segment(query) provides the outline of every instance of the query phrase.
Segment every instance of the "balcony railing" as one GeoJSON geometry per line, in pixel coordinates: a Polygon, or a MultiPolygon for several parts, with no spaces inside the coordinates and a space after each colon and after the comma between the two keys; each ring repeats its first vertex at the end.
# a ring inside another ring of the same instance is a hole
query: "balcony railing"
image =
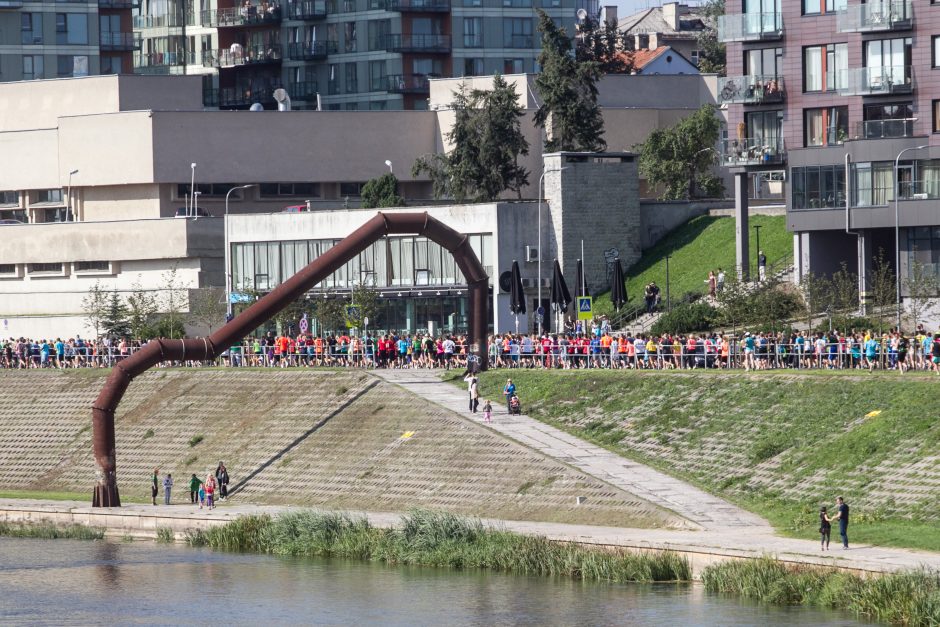
{"type": "Polygon", "coordinates": [[[122,32],[101,32],[99,42],[100,49],[108,51],[126,51],[139,50],[141,47],[141,39],[139,34],[122,32]]]}
{"type": "Polygon", "coordinates": [[[338,44],[334,41],[318,41],[316,42],[293,42],[288,45],[288,50],[287,55],[289,59],[305,61],[326,59],[329,54],[335,54],[338,49],[338,44]]]}
{"type": "Polygon", "coordinates": [[[301,101],[315,101],[318,93],[318,83],[314,81],[299,82],[289,83],[287,87],[288,94],[292,100],[301,101]]]}
{"type": "Polygon", "coordinates": [[[253,88],[223,88],[219,90],[219,95],[218,106],[221,108],[242,108],[249,107],[256,102],[268,106],[274,106],[276,102],[273,97],[274,87],[257,87],[253,88]]]}
{"type": "Polygon", "coordinates": [[[278,43],[267,46],[254,46],[244,47],[236,44],[229,48],[204,52],[203,57],[203,66],[223,68],[245,65],[276,63],[281,61],[281,47],[278,43]]]}
{"type": "MultiPolygon", "coordinates": [[[[133,28],[137,29],[179,27],[183,26],[183,15],[169,14],[167,15],[137,15],[133,16],[133,28]]],[[[186,17],[185,26],[193,26],[197,24],[194,13],[189,13],[186,17]]]]}
{"type": "Polygon", "coordinates": [[[839,32],[879,32],[908,30],[913,27],[913,10],[911,0],[870,1],[866,3],[849,6],[837,13],[837,28],[839,32]]]}
{"type": "Polygon", "coordinates": [[[771,137],[767,138],[757,137],[758,138],[729,139],[721,141],[721,161],[723,166],[730,167],[757,165],[778,165],[786,162],[786,154],[783,139],[778,137],[771,137]]]}
{"type": "Polygon", "coordinates": [[[748,75],[742,76],[719,78],[718,87],[719,99],[721,103],[752,104],[773,104],[783,102],[785,98],[785,91],[783,79],[775,76],[748,75]]]}
{"type": "Polygon", "coordinates": [[[770,13],[747,13],[718,16],[718,39],[723,42],[738,42],[776,40],[783,37],[783,21],[781,13],[774,12],[770,13]]]}
{"type": "Polygon", "coordinates": [[[151,69],[156,70],[185,65],[195,65],[201,63],[201,53],[191,51],[186,53],[176,52],[138,53],[134,54],[134,66],[135,70],[144,70],[151,69]]]}
{"type": "Polygon", "coordinates": [[[386,4],[386,10],[398,12],[444,13],[450,12],[451,8],[451,4],[450,0],[388,0],[386,4]]]}
{"type": "Polygon", "coordinates": [[[878,67],[854,68],[838,72],[839,76],[836,84],[840,86],[838,90],[841,95],[881,95],[910,94],[913,90],[912,66],[891,66],[889,67],[878,67]]]}
{"type": "Polygon", "coordinates": [[[326,0],[300,0],[287,3],[287,12],[286,19],[311,21],[324,19],[328,14],[326,0]]]}
{"type": "Polygon", "coordinates": [[[385,36],[385,48],[387,52],[438,54],[448,54],[451,50],[451,37],[447,35],[439,35],[417,34],[410,35],[390,34],[385,36]]]}
{"type": "Polygon", "coordinates": [[[907,118],[903,119],[894,119],[859,121],[856,124],[855,139],[907,138],[914,136],[914,125],[917,120],[916,118],[907,118]]]}
{"type": "Polygon", "coordinates": [[[201,12],[201,23],[205,26],[223,28],[232,27],[268,25],[275,25],[281,22],[281,8],[272,6],[265,10],[255,5],[230,8],[206,10],[201,12]]]}
{"type": "Polygon", "coordinates": [[[425,94],[429,93],[429,75],[417,74],[419,75],[391,75],[386,77],[387,85],[386,91],[390,93],[409,94],[425,94]]]}
{"type": "Polygon", "coordinates": [[[101,9],[110,9],[117,10],[138,8],[140,5],[140,0],[98,0],[98,7],[101,9]]]}

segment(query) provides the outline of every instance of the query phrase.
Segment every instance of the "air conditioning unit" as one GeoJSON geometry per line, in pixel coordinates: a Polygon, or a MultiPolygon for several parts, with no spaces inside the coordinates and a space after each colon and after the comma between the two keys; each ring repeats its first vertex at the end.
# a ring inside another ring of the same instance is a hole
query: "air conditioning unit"
{"type": "Polygon", "coordinates": [[[928,193],[916,193],[912,195],[912,199],[915,200],[926,200],[930,197],[928,193]]]}
{"type": "Polygon", "coordinates": [[[525,258],[527,262],[537,262],[539,259],[539,251],[538,247],[534,246],[526,246],[525,253],[525,258]]]}

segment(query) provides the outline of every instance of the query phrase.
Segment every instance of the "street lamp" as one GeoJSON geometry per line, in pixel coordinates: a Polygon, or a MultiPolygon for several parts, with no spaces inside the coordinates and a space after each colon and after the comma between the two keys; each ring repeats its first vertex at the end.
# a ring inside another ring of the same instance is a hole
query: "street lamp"
{"type": "Polygon", "coordinates": [[[203,192],[199,191],[195,191],[193,194],[193,211],[194,221],[198,219],[198,197],[203,192]]]}
{"type": "Polygon", "coordinates": [[[394,174],[393,173],[393,168],[391,160],[385,160],[385,164],[389,169],[390,173],[394,174]]]}
{"type": "MultiPolygon", "coordinates": [[[[66,210],[65,221],[69,221],[69,216],[71,213],[71,184],[72,176],[79,173],[79,169],[74,169],[69,172],[69,177],[68,181],[67,194],[66,210]]],[[[72,221],[74,221],[74,215],[72,221]]]]}
{"type": "MultiPolygon", "coordinates": [[[[567,165],[566,167],[558,168],[550,170],[544,170],[539,179],[539,192],[537,221],[538,239],[537,244],[538,266],[538,277],[537,296],[538,302],[536,310],[536,314],[538,317],[538,311],[542,306],[542,228],[541,224],[542,212],[542,205],[544,185],[544,178],[546,174],[557,172],[568,169],[567,165]]],[[[542,317],[539,317],[538,326],[539,336],[541,336],[543,331],[543,326],[542,317]]]]}
{"type": "Polygon", "coordinates": [[[900,306],[901,300],[900,250],[899,223],[899,197],[900,193],[899,178],[899,162],[902,155],[909,151],[925,149],[927,145],[906,148],[900,151],[895,159],[894,174],[895,227],[896,263],[895,269],[896,275],[896,323],[897,331],[900,332],[901,320],[901,310],[900,306]]]}
{"type": "Polygon", "coordinates": [[[763,279],[760,274],[760,257],[761,253],[760,240],[759,232],[760,232],[761,225],[754,225],[753,227],[755,231],[756,238],[757,260],[758,281],[763,279]]]}
{"type": "MultiPolygon", "coordinates": [[[[194,200],[194,190],[195,174],[195,170],[197,165],[194,161],[191,165],[191,190],[190,195],[194,200]]],[[[188,216],[188,211],[187,214],[188,216]]]]}
{"type": "Polygon", "coordinates": [[[229,200],[230,196],[233,191],[257,187],[257,184],[246,184],[248,185],[235,186],[228,190],[225,199],[224,232],[225,250],[224,248],[225,271],[226,311],[226,318],[228,322],[232,315],[231,290],[232,292],[231,277],[230,258],[229,225],[228,217],[229,209],[229,200]]]}

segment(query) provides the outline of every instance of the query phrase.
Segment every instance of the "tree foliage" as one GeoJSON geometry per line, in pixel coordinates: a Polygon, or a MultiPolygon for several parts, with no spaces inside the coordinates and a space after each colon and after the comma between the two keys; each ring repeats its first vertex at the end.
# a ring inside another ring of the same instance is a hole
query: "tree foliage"
{"type": "Polygon", "coordinates": [[[541,70],[536,79],[537,92],[542,101],[534,119],[536,125],[546,130],[545,152],[572,151],[596,152],[605,150],[603,119],[598,105],[596,83],[602,72],[600,64],[594,60],[578,60],[572,53],[572,39],[543,11],[538,9],[539,21],[538,28],[541,35],[541,50],[538,60],[541,70]]]}
{"type": "Polygon", "coordinates": [[[209,333],[224,324],[226,311],[225,296],[225,289],[217,287],[206,287],[190,291],[189,321],[203,327],[207,328],[209,333]]]}
{"type": "Polygon", "coordinates": [[[346,300],[339,298],[324,298],[315,300],[315,315],[318,321],[320,328],[320,334],[336,331],[344,328],[345,324],[346,310],[345,312],[346,300]]]}
{"type": "Polygon", "coordinates": [[[369,318],[369,325],[374,327],[378,324],[377,315],[380,309],[380,302],[379,291],[374,287],[364,283],[360,283],[353,287],[351,295],[350,304],[354,306],[353,315],[348,316],[348,321],[351,326],[360,329],[364,329],[364,322],[365,318],[369,318]]]}
{"type": "Polygon", "coordinates": [[[143,289],[139,278],[132,284],[131,293],[127,298],[128,324],[131,336],[136,339],[148,339],[153,336],[153,320],[158,310],[156,300],[150,292],[143,289]]]}
{"type": "Polygon", "coordinates": [[[810,272],[800,278],[800,288],[802,292],[805,304],[805,311],[807,318],[807,328],[813,328],[813,319],[818,314],[824,313],[829,306],[831,295],[831,283],[828,278],[810,272]]]}
{"type": "Polygon", "coordinates": [[[461,88],[453,94],[454,125],[445,137],[453,148],[445,154],[429,154],[418,158],[411,169],[414,177],[426,172],[432,179],[434,198],[451,198],[458,202],[485,202],[495,200],[506,190],[515,191],[521,198],[521,189],[528,184],[528,171],[518,164],[520,155],[527,155],[529,146],[521,130],[521,120],[525,112],[513,87],[508,84],[502,76],[495,75],[491,90],[461,88]]]}
{"type": "Polygon", "coordinates": [[[697,188],[711,196],[721,192],[721,180],[712,173],[715,157],[714,147],[719,139],[720,124],[714,105],[706,104],[691,115],[681,120],[671,127],[653,130],[644,143],[640,145],[640,172],[650,186],[662,186],[660,198],[664,200],[675,200],[695,197],[697,188]]]}
{"type": "Polygon", "coordinates": [[[633,38],[624,36],[619,30],[616,22],[611,20],[601,23],[599,16],[587,16],[578,27],[578,35],[576,45],[576,58],[578,62],[593,62],[597,64],[602,74],[629,74],[634,69],[632,57],[629,53],[633,48],[633,38]]]}
{"type": "Polygon", "coordinates": [[[919,322],[930,313],[933,308],[934,299],[940,291],[940,284],[936,275],[923,263],[913,258],[910,265],[909,276],[903,280],[908,293],[908,311],[912,319],[912,328],[916,329],[919,322]]]}
{"type": "Polygon", "coordinates": [[[162,300],[159,307],[163,314],[157,328],[159,336],[173,339],[184,336],[183,313],[183,306],[186,298],[180,284],[178,273],[178,267],[175,263],[170,269],[163,273],[161,286],[162,300]]]}
{"type": "Polygon", "coordinates": [[[361,208],[369,208],[400,207],[406,204],[404,198],[398,195],[398,179],[390,172],[372,179],[365,183],[361,192],[361,208]]]}
{"type": "Polygon", "coordinates": [[[725,0],[708,0],[700,9],[706,28],[698,36],[697,41],[699,52],[698,69],[703,73],[715,73],[721,76],[726,75],[726,52],[725,45],[719,41],[717,30],[718,17],[725,14],[725,0]]]}
{"type": "Polygon", "coordinates": [[[102,329],[106,335],[112,338],[124,338],[130,336],[129,313],[127,307],[116,290],[113,290],[110,295],[101,323],[102,329]]]}
{"type": "Polygon", "coordinates": [[[87,327],[94,331],[95,338],[99,337],[102,325],[102,321],[105,315],[108,304],[108,295],[106,291],[101,288],[100,281],[96,281],[89,289],[82,302],[82,308],[85,315],[86,323],[87,327]]]}
{"type": "Polygon", "coordinates": [[[884,249],[879,248],[878,254],[875,256],[872,268],[869,294],[871,303],[877,314],[879,333],[883,333],[886,327],[885,318],[892,319],[896,314],[896,286],[895,275],[885,256],[884,249]]]}

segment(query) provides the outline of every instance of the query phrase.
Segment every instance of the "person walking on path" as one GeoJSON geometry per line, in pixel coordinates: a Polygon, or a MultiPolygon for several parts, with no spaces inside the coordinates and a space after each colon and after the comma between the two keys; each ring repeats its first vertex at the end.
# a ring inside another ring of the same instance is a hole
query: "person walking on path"
{"type": "Polygon", "coordinates": [[[159,482],[159,469],[155,468],[152,475],[151,480],[151,487],[152,503],[155,507],[157,497],[159,492],[158,488],[159,482]]]}
{"type": "Polygon", "coordinates": [[[705,281],[707,284],[710,297],[714,298],[716,296],[717,284],[717,279],[714,271],[709,271],[707,279],[705,281]]]}
{"type": "Polygon", "coordinates": [[[821,535],[821,550],[829,550],[831,531],[831,520],[827,513],[827,509],[824,505],[820,511],[820,526],[819,530],[821,535]]]}
{"type": "Polygon", "coordinates": [[[229,477],[227,469],[221,460],[215,472],[215,476],[217,483],[217,487],[219,494],[219,500],[225,499],[228,494],[228,489],[229,477]]]}
{"type": "Polygon", "coordinates": [[[463,380],[468,383],[469,403],[469,410],[473,413],[477,413],[479,402],[479,383],[477,378],[474,374],[470,373],[463,380]]]}
{"type": "Polygon", "coordinates": [[[849,548],[847,529],[849,522],[849,507],[845,502],[843,497],[839,496],[837,499],[837,514],[830,520],[837,520],[839,524],[839,531],[843,544],[844,550],[849,548]]]}
{"type": "Polygon", "coordinates": [[[213,509],[215,505],[214,501],[214,497],[217,485],[217,481],[214,475],[210,473],[207,477],[204,483],[204,487],[206,496],[206,504],[209,509],[213,509]]]}
{"type": "Polygon", "coordinates": [[[717,293],[722,293],[724,288],[725,282],[725,274],[722,268],[719,266],[716,281],[716,287],[717,293]]]}
{"type": "Polygon", "coordinates": [[[511,414],[511,402],[512,398],[515,394],[516,390],[516,386],[513,384],[512,379],[507,379],[507,383],[504,388],[503,393],[506,399],[507,408],[507,412],[511,414]]]}
{"type": "Polygon", "coordinates": [[[165,505],[169,505],[171,501],[171,492],[173,485],[173,481],[171,473],[168,473],[163,481],[165,505]]]}
{"type": "Polygon", "coordinates": [[[486,423],[492,423],[492,407],[491,403],[488,399],[483,402],[483,421],[486,423]]]}
{"type": "Polygon", "coordinates": [[[189,484],[191,500],[191,504],[196,504],[198,496],[199,488],[201,486],[202,482],[194,472],[192,475],[189,484]]]}

